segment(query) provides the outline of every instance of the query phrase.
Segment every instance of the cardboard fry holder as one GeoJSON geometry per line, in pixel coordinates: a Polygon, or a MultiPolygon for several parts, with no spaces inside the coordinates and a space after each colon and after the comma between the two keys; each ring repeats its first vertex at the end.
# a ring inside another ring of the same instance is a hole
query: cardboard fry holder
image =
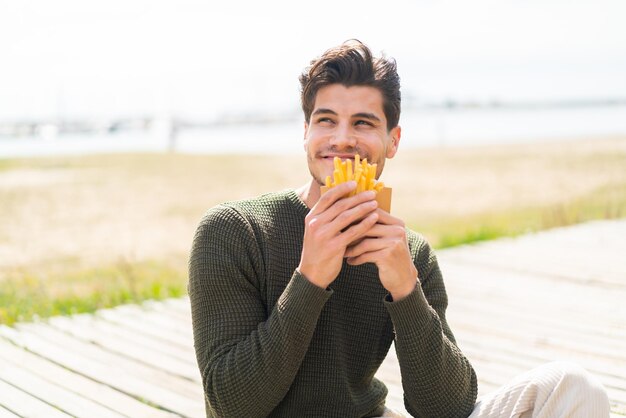
{"type": "MultiPolygon", "coordinates": [[[[390,214],[391,201],[392,189],[389,187],[384,187],[378,192],[377,192],[375,200],[377,201],[378,207],[384,210],[390,214]]],[[[321,196],[330,189],[326,186],[321,186],[321,196]]]]}

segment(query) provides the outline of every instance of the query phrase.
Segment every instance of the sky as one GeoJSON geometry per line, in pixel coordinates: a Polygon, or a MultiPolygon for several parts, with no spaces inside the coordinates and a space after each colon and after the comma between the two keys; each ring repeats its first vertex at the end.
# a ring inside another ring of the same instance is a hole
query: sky
{"type": "Polygon", "coordinates": [[[236,0],[215,2],[203,0],[54,0],[0,1],[0,121],[65,118],[107,118],[148,115],[173,115],[190,118],[213,118],[223,114],[261,111],[284,112],[298,110],[299,91],[298,76],[311,59],[349,38],[358,38],[378,53],[396,58],[404,96],[423,102],[448,100],[505,101],[626,98],[626,2],[622,0],[440,0],[336,1],[322,0],[314,2],[236,0]]]}

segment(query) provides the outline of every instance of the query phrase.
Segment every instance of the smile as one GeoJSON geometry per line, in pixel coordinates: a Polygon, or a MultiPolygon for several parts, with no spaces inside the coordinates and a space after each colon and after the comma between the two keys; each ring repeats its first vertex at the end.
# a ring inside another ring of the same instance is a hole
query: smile
{"type": "Polygon", "coordinates": [[[355,156],[354,154],[329,154],[331,155],[326,155],[322,156],[323,159],[334,160],[335,157],[339,157],[342,160],[346,160],[351,159],[349,160],[354,160],[355,156]]]}

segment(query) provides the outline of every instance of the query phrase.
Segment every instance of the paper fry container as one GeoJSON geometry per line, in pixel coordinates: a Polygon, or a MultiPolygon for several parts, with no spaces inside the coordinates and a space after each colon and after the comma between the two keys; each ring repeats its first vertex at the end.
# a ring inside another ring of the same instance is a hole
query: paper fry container
{"type": "MultiPolygon", "coordinates": [[[[388,187],[384,187],[378,192],[377,192],[375,200],[377,201],[378,207],[384,210],[389,213],[390,213],[391,202],[392,188],[388,187]]],[[[321,186],[321,194],[323,195],[329,188],[326,186],[321,186]]]]}

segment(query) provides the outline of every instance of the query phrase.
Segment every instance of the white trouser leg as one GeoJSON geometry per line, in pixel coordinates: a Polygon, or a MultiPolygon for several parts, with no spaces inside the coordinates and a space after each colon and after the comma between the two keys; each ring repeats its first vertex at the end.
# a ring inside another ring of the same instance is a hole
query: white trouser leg
{"type": "Polygon", "coordinates": [[[507,385],[496,391],[481,397],[478,401],[470,418],[608,418],[610,411],[608,398],[606,392],[601,383],[582,368],[572,363],[566,362],[552,362],[539,367],[517,377],[507,385]]]}
{"type": "Polygon", "coordinates": [[[406,416],[396,410],[385,407],[385,411],[384,411],[382,416],[375,418],[406,418],[406,416]]]}

